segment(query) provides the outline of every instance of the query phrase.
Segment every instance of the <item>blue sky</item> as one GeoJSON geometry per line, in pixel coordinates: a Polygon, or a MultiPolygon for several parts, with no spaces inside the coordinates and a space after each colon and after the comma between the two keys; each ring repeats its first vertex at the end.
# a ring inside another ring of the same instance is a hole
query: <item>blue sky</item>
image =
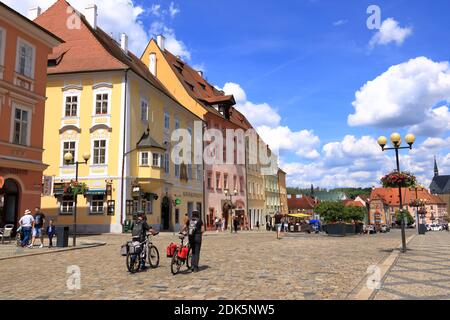
{"type": "MultiPolygon", "coordinates": [[[[265,140],[272,146],[280,145],[281,165],[288,173],[288,185],[305,187],[313,183],[322,187],[351,186],[369,187],[377,184],[381,175],[394,168],[393,154],[383,154],[376,144],[376,137],[398,131],[405,135],[409,130],[418,134],[415,151],[403,153],[402,166],[418,175],[420,181],[427,186],[432,178],[433,156],[437,155],[442,173],[450,173],[449,130],[450,113],[446,107],[450,97],[450,66],[438,63],[448,61],[450,56],[450,44],[448,40],[450,2],[446,1],[409,1],[403,0],[375,1],[348,0],[244,1],[230,0],[224,1],[188,0],[182,1],[98,0],[100,27],[117,34],[124,31],[129,33],[132,48],[138,55],[151,36],[161,33],[166,35],[169,49],[180,55],[192,65],[202,69],[211,83],[238,97],[238,107],[253,123],[265,140]],[[367,9],[373,3],[381,9],[381,24],[378,29],[369,30],[366,23],[368,18],[367,9]],[[359,90],[359,98],[354,97],[359,90]]],[[[7,0],[6,3],[26,14],[27,8],[37,3],[46,9],[54,0],[28,0],[21,2],[7,0]]],[[[81,12],[87,0],[78,0],[71,3],[81,12]]]]}

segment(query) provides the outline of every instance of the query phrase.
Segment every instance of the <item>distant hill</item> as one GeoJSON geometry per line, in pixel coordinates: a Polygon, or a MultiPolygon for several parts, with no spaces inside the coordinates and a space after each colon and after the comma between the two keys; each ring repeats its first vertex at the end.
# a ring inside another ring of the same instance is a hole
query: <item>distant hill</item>
{"type": "MultiPolygon", "coordinates": [[[[348,198],[353,199],[360,195],[364,195],[368,197],[370,196],[372,189],[373,188],[335,188],[329,190],[318,187],[314,188],[314,192],[323,194],[325,192],[334,193],[338,193],[342,192],[346,194],[348,198]]],[[[302,194],[311,196],[311,188],[305,189],[292,187],[288,187],[287,189],[287,193],[293,195],[302,194]]]]}

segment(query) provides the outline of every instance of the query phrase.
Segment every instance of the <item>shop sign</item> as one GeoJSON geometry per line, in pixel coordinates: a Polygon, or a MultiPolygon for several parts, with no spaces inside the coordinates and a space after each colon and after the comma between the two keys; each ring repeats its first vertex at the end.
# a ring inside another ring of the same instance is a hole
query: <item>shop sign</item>
{"type": "Polygon", "coordinates": [[[53,180],[54,180],[53,176],[44,176],[43,179],[43,192],[42,190],[43,196],[52,196],[53,194],[53,187],[54,185],[53,180]]]}

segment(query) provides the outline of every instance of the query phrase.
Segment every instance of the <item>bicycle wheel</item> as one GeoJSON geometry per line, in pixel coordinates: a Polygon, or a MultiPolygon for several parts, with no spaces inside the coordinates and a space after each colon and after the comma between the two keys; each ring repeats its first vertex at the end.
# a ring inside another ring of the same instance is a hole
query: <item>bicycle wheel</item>
{"type": "Polygon", "coordinates": [[[159,265],[159,260],[160,260],[159,256],[159,252],[157,248],[153,245],[150,245],[148,248],[148,260],[151,267],[152,268],[157,268],[159,265]]]}
{"type": "Polygon", "coordinates": [[[136,254],[132,254],[128,253],[126,259],[127,268],[129,272],[133,274],[137,272],[139,270],[140,262],[140,255],[136,254]]]}
{"type": "Polygon", "coordinates": [[[188,270],[192,268],[192,248],[189,246],[188,254],[186,262],[186,267],[187,265],[188,270]]]}
{"type": "Polygon", "coordinates": [[[179,249],[175,250],[174,255],[171,261],[171,271],[173,275],[177,275],[175,274],[179,273],[181,265],[181,261],[178,258],[178,250],[179,249]]]}

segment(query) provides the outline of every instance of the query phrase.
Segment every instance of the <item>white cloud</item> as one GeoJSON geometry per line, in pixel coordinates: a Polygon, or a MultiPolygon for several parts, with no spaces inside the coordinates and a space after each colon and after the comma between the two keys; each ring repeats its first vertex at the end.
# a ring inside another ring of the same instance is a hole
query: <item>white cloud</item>
{"type": "Polygon", "coordinates": [[[282,126],[281,123],[282,118],[276,109],[266,103],[262,103],[258,104],[248,101],[246,93],[240,85],[235,83],[230,82],[225,84],[222,90],[227,94],[233,95],[236,101],[236,108],[243,113],[257,131],[261,137],[270,147],[277,154],[279,150],[284,151],[292,152],[301,157],[307,159],[317,159],[320,155],[316,149],[320,144],[320,139],[310,130],[293,131],[287,126],[282,126]]]}
{"type": "Polygon", "coordinates": [[[373,80],[366,83],[355,95],[356,99],[353,103],[356,112],[348,117],[348,125],[354,126],[399,127],[411,126],[416,133],[438,135],[449,129],[450,114],[447,107],[433,108],[440,102],[450,100],[450,67],[448,62],[435,62],[425,57],[418,57],[401,64],[390,67],[387,71],[373,80]]]}
{"type": "Polygon", "coordinates": [[[347,24],[348,22],[348,20],[342,19],[337,21],[336,21],[332,24],[337,27],[337,26],[341,26],[347,24]]]}
{"type": "MultiPolygon", "coordinates": [[[[100,27],[108,33],[113,33],[114,37],[118,37],[121,33],[125,33],[129,35],[129,41],[130,49],[138,55],[141,54],[149,40],[149,36],[145,30],[140,18],[142,14],[146,9],[141,6],[135,5],[132,0],[95,0],[98,7],[98,22],[100,27]]],[[[35,6],[39,5],[42,9],[46,9],[54,3],[54,0],[4,0],[5,3],[26,16],[28,15],[28,9],[35,6]]],[[[78,0],[76,1],[69,1],[74,8],[83,13],[85,8],[94,1],[90,0],[78,0]]]]}
{"type": "Polygon", "coordinates": [[[175,55],[187,60],[191,60],[191,53],[183,41],[177,39],[174,29],[171,28],[165,25],[165,23],[161,21],[156,21],[151,24],[150,32],[153,37],[155,37],[160,34],[164,35],[166,39],[165,46],[169,51],[175,55]]]}
{"type": "Polygon", "coordinates": [[[150,9],[150,13],[158,17],[161,16],[161,5],[159,4],[153,4],[150,9]]]}
{"type": "Polygon", "coordinates": [[[412,35],[412,28],[407,27],[403,28],[399,26],[399,24],[396,20],[392,18],[387,18],[382,24],[380,28],[374,35],[370,41],[369,46],[372,48],[378,45],[386,45],[394,41],[398,46],[402,45],[405,40],[408,36],[412,35]]]}
{"type": "Polygon", "coordinates": [[[179,12],[180,14],[180,9],[173,3],[175,2],[171,2],[169,8],[169,13],[171,17],[172,18],[174,18],[179,12]]]}

